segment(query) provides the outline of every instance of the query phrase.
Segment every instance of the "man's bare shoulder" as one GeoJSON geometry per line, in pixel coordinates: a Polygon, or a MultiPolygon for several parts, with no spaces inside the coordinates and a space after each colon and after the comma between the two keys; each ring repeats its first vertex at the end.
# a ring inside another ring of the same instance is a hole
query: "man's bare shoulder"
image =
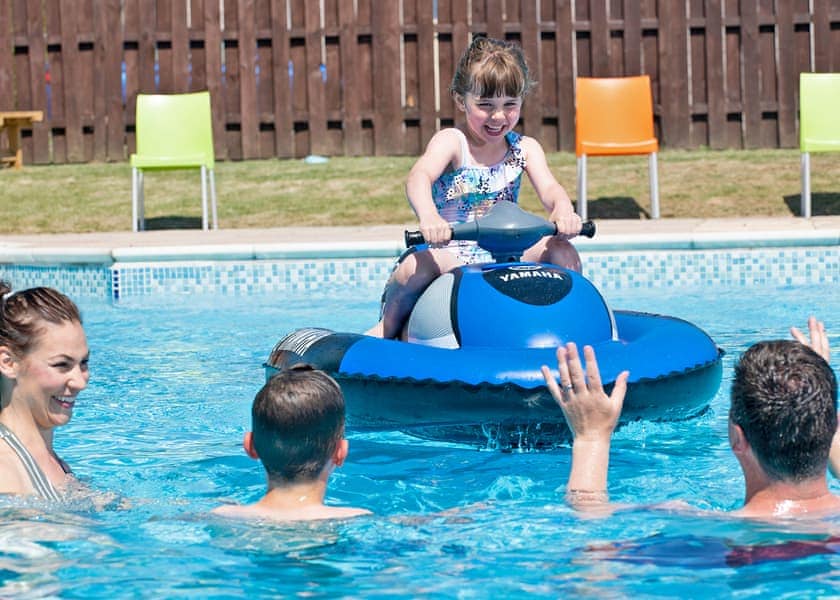
{"type": "Polygon", "coordinates": [[[347,519],[372,514],[369,510],[350,507],[312,506],[304,507],[296,510],[282,509],[274,509],[257,504],[245,505],[237,505],[232,504],[219,506],[210,512],[223,517],[248,520],[267,520],[284,522],[347,519]]]}

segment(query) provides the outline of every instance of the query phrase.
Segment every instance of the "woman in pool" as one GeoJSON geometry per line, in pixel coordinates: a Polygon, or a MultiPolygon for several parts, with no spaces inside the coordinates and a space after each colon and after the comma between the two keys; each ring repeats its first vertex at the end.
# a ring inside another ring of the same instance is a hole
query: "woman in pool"
{"type": "Polygon", "coordinates": [[[78,308],[67,296],[51,288],[37,287],[12,293],[9,283],[0,280],[0,493],[39,496],[49,500],[59,500],[62,492],[73,478],[69,466],[57,456],[53,448],[53,430],[70,422],[77,394],[87,386],[89,351],[78,308]]]}

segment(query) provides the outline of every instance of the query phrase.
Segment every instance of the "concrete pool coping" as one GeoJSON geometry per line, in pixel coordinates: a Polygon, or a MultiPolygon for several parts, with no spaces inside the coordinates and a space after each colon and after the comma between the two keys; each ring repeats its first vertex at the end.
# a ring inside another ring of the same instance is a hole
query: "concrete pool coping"
{"type": "MultiPolygon", "coordinates": [[[[171,230],[66,234],[9,234],[0,236],[0,264],[111,264],[121,262],[163,262],[167,261],[361,258],[397,256],[404,249],[403,231],[416,228],[415,222],[409,224],[342,227],[288,227],[267,229],[171,230]]],[[[594,239],[580,238],[574,242],[581,252],[632,250],[676,250],[840,245],[840,214],[806,219],[794,217],[760,217],[719,219],[597,220],[598,233],[594,239]]]]}

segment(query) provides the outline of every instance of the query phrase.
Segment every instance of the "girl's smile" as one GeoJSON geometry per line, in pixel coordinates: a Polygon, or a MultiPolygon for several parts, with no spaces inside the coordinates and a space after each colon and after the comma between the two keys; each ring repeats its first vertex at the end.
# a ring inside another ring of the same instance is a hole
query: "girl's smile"
{"type": "Polygon", "coordinates": [[[466,94],[463,104],[467,119],[467,124],[470,131],[478,138],[490,142],[502,137],[514,128],[518,122],[520,116],[522,101],[521,97],[504,96],[482,97],[471,94],[466,94]]]}

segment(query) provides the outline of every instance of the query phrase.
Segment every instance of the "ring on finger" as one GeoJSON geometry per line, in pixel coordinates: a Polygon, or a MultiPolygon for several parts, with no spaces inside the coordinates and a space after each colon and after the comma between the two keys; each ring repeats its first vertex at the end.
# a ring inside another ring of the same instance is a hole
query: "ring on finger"
{"type": "Polygon", "coordinates": [[[561,387],[564,392],[569,392],[573,390],[573,385],[571,384],[562,384],[561,387]]]}

